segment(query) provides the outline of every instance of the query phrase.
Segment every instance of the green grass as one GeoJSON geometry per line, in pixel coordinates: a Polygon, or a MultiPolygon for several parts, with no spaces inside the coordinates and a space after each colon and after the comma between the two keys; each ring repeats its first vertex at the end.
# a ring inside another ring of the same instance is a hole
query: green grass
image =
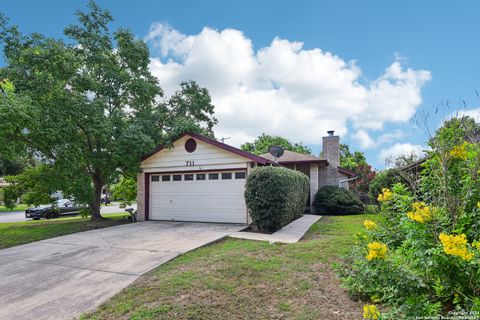
{"type": "Polygon", "coordinates": [[[108,220],[97,222],[91,222],[89,218],[83,218],[79,216],[54,219],[50,220],[45,220],[17,222],[0,223],[0,249],[6,248],[18,245],[46,239],[73,233],[95,229],[103,228],[124,223],[122,213],[105,215],[108,220]]]}
{"type": "Polygon", "coordinates": [[[12,209],[7,208],[4,206],[0,206],[0,213],[3,212],[21,211],[25,211],[29,206],[28,206],[24,204],[18,204],[12,209]]]}
{"type": "Polygon", "coordinates": [[[278,319],[356,319],[361,318],[362,305],[349,299],[346,293],[340,287],[331,266],[353,244],[353,235],[363,229],[363,220],[368,219],[378,220],[377,215],[368,215],[324,217],[312,226],[303,240],[295,244],[274,244],[229,238],[212,245],[189,252],[161,266],[140,278],[94,312],[83,315],[82,319],[278,319]]]}

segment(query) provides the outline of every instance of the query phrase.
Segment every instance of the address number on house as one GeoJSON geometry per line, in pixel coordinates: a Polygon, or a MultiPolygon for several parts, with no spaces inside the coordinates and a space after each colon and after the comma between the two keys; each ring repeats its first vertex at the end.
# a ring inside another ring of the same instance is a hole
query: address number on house
{"type": "Polygon", "coordinates": [[[186,166],[195,166],[195,162],[192,160],[187,160],[186,162],[186,166]]]}

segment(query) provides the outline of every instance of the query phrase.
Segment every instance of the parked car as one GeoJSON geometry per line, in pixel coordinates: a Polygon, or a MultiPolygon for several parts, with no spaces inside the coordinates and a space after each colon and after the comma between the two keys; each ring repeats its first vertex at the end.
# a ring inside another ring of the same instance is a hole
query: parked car
{"type": "Polygon", "coordinates": [[[69,199],[61,199],[57,200],[51,204],[47,205],[40,206],[32,208],[28,208],[25,212],[25,218],[31,218],[34,220],[38,220],[42,218],[50,219],[53,218],[57,218],[63,214],[68,214],[79,213],[79,211],[86,207],[75,204],[73,200],[69,199]]]}

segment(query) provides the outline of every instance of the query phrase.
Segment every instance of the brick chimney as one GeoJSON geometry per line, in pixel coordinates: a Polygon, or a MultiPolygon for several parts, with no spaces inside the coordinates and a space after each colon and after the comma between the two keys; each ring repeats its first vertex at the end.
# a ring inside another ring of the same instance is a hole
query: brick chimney
{"type": "Polygon", "coordinates": [[[322,157],[329,162],[330,167],[336,169],[340,164],[340,149],[339,151],[340,137],[335,135],[333,130],[330,131],[326,131],[328,135],[322,138],[322,157]]]}

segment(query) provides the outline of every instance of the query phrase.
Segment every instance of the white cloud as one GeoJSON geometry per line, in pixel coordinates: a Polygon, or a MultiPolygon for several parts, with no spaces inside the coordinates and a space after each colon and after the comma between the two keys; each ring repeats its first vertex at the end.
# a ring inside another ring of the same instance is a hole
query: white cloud
{"type": "Polygon", "coordinates": [[[379,161],[382,163],[386,164],[387,160],[393,160],[402,155],[408,155],[413,153],[420,157],[424,155],[424,148],[420,145],[416,145],[408,143],[396,143],[390,147],[380,150],[379,161]]]}
{"type": "Polygon", "coordinates": [[[229,144],[238,145],[264,132],[282,135],[294,141],[301,141],[308,144],[319,144],[326,131],[331,129],[342,135],[346,135],[350,122],[361,133],[363,146],[372,147],[373,141],[368,140],[367,130],[381,130],[386,123],[403,123],[408,121],[421,103],[421,88],[431,77],[429,71],[404,69],[399,60],[392,63],[379,78],[364,85],[359,83],[362,73],[355,61],[345,61],[340,57],[317,48],[309,50],[303,49],[303,43],[276,38],[267,46],[255,51],[251,41],[241,31],[230,29],[219,31],[206,27],[197,35],[185,35],[164,23],[155,23],[146,38],[158,51],[159,56],[152,58],[151,70],[158,78],[167,96],[173,93],[182,80],[194,80],[210,90],[219,122],[215,130],[218,136],[230,136],[229,144]]]}
{"type": "Polygon", "coordinates": [[[377,143],[389,143],[395,140],[396,140],[400,139],[404,137],[404,133],[400,130],[397,129],[392,132],[388,132],[380,135],[376,140],[377,140],[377,143]]]}
{"type": "Polygon", "coordinates": [[[373,148],[376,144],[376,143],[365,130],[361,129],[356,131],[352,138],[360,143],[360,148],[364,149],[368,149],[373,148]]]}
{"type": "Polygon", "coordinates": [[[460,118],[466,116],[468,116],[474,119],[475,119],[476,122],[480,122],[480,108],[476,108],[472,109],[461,109],[454,112],[448,116],[446,117],[444,121],[449,120],[455,117],[460,118]]]}

